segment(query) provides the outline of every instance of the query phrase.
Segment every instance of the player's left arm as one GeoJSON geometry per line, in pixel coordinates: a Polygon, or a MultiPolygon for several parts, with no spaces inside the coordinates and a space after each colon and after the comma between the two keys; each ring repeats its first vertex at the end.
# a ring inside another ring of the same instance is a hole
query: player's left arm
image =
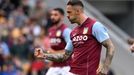
{"type": "Polygon", "coordinates": [[[103,40],[102,44],[106,49],[106,57],[104,61],[103,67],[101,71],[102,73],[107,74],[108,70],[109,72],[109,67],[112,61],[113,55],[114,57],[114,53],[115,51],[114,46],[111,40],[112,39],[108,39],[104,41],[103,40]]]}
{"type": "Polygon", "coordinates": [[[97,71],[97,74],[100,75],[106,75],[109,69],[109,67],[111,63],[114,53],[115,49],[114,51],[114,46],[112,42],[108,33],[108,31],[106,27],[102,24],[100,22],[96,22],[93,26],[92,33],[94,36],[98,41],[99,42],[105,47],[107,51],[106,52],[106,57],[104,63],[104,65],[100,64],[100,66],[97,71]]]}

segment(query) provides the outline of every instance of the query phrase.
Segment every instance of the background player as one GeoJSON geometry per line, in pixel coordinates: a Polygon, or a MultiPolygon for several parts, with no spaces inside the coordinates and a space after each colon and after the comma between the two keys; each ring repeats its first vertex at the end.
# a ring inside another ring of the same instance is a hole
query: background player
{"type": "Polygon", "coordinates": [[[107,32],[107,30],[101,23],[96,21],[92,19],[87,17],[84,13],[84,7],[81,1],[77,0],[70,0],[67,5],[67,16],[71,23],[77,23],[78,25],[71,33],[71,41],[68,42],[65,49],[65,53],[59,54],[44,54],[40,48],[35,49],[35,56],[40,57],[38,58],[43,58],[48,59],[54,61],[64,61],[68,59],[71,55],[72,53],[71,68],[70,72],[71,72],[77,75],[106,75],[109,69],[109,67],[111,63],[114,53],[114,47],[112,42],[107,32]],[[99,69],[97,70],[98,66],[99,67],[100,56],[101,52],[102,44],[106,49],[106,57],[103,66],[99,69]],[[40,51],[40,55],[39,56],[37,51],[40,51]],[[96,74],[96,69],[97,71],[97,73],[96,74]]]}
{"type": "MultiPolygon", "coordinates": [[[[56,8],[51,11],[51,15],[50,17],[53,25],[52,26],[51,28],[50,26],[49,33],[50,43],[51,49],[48,50],[49,53],[63,53],[64,51],[64,47],[65,49],[66,44],[70,39],[70,35],[71,29],[67,28],[67,26],[63,23],[64,15],[64,10],[60,8],[56,8]]],[[[67,62],[66,61],[64,62],[53,62],[52,67],[50,67],[46,75],[68,75],[68,74],[70,67],[69,67],[67,62]]]]}

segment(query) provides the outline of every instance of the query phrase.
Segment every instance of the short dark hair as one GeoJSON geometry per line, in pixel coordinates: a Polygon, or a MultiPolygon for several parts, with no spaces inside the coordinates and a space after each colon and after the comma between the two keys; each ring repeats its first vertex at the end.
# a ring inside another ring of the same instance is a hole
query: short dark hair
{"type": "Polygon", "coordinates": [[[77,6],[82,6],[80,7],[84,8],[84,6],[81,0],[68,0],[70,1],[66,4],[68,5],[77,6]]]}
{"type": "Polygon", "coordinates": [[[65,13],[63,9],[61,8],[54,8],[53,10],[57,11],[62,15],[64,16],[65,13]]]}

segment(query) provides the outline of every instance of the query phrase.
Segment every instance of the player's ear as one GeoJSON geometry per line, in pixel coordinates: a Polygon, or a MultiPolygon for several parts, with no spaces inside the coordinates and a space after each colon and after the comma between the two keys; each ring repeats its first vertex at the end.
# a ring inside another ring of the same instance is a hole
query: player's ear
{"type": "Polygon", "coordinates": [[[76,9],[76,14],[79,15],[80,15],[80,12],[82,12],[78,9],[76,9]]]}

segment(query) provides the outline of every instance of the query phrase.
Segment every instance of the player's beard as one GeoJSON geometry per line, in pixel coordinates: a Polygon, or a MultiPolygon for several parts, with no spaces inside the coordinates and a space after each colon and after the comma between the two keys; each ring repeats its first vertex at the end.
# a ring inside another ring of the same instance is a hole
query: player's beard
{"type": "Polygon", "coordinates": [[[59,23],[60,21],[60,19],[56,20],[53,19],[52,22],[53,25],[55,25],[59,23]]]}
{"type": "Polygon", "coordinates": [[[70,24],[72,24],[76,23],[72,20],[68,20],[72,23],[70,24]]]}
{"type": "Polygon", "coordinates": [[[71,19],[69,18],[68,18],[71,23],[72,24],[76,23],[76,18],[71,19]]]}

